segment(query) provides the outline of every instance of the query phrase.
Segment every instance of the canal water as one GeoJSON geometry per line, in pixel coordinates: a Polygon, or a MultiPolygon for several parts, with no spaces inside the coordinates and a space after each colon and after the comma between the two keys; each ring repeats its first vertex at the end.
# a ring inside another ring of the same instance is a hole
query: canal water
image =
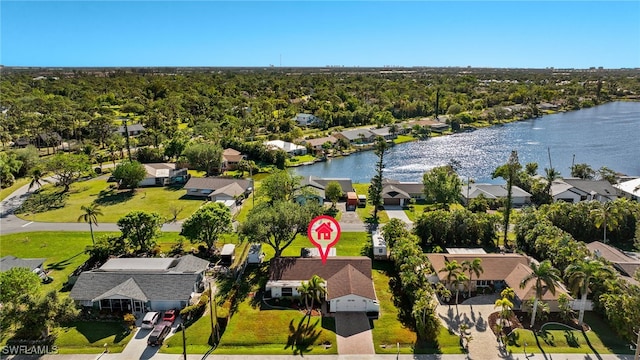
{"type": "MultiPolygon", "coordinates": [[[[390,149],[385,157],[384,177],[403,181],[421,181],[423,173],[434,167],[444,165],[454,160],[459,164],[458,172],[460,176],[484,183],[502,183],[503,179],[492,179],[491,175],[495,168],[506,162],[512,150],[517,150],[521,165],[536,161],[539,165],[539,174],[544,174],[544,168],[549,166],[548,149],[551,154],[551,164],[564,176],[570,176],[570,168],[575,155],[575,163],[588,163],[594,170],[604,166],[628,175],[640,175],[640,102],[614,102],[587,109],[551,115],[468,132],[397,145],[390,149]]],[[[358,183],[367,183],[373,178],[377,158],[371,150],[294,169],[295,174],[304,176],[313,175],[321,177],[347,177],[358,183]]]]}

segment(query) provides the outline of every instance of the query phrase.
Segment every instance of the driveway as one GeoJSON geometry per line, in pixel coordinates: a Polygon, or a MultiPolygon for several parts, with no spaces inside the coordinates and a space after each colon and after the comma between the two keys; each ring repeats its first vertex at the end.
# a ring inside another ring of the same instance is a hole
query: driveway
{"type": "Polygon", "coordinates": [[[375,354],[369,320],[364,312],[339,312],[335,314],[337,346],[338,354],[358,354],[362,355],[367,354],[375,354]]]}
{"type": "Polygon", "coordinates": [[[408,217],[402,207],[398,206],[393,206],[385,205],[384,209],[388,215],[389,219],[394,219],[392,218],[398,219],[402,221],[406,224],[407,224],[407,228],[412,228],[413,224],[413,223],[408,217]]]}

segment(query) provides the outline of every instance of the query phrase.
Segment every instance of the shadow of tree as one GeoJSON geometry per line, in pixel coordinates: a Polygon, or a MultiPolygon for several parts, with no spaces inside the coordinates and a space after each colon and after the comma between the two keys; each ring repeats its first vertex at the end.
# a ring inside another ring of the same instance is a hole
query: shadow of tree
{"type": "Polygon", "coordinates": [[[574,332],[569,330],[564,330],[564,334],[567,344],[571,347],[577,348],[580,347],[579,341],[574,332]]]}
{"type": "Polygon", "coordinates": [[[296,328],[293,318],[289,324],[289,333],[290,331],[285,349],[292,349],[294,355],[302,355],[311,351],[311,347],[313,344],[319,337],[323,330],[317,330],[316,328],[320,322],[320,320],[316,320],[313,324],[310,324],[310,316],[303,316],[298,323],[296,328]]]}
{"type": "Polygon", "coordinates": [[[46,270],[61,270],[71,263],[71,260],[83,254],[84,254],[84,252],[80,252],[73,256],[63,260],[53,263],[46,265],[46,270]]]}
{"type": "Polygon", "coordinates": [[[99,191],[98,198],[94,200],[94,204],[95,203],[102,206],[106,206],[118,204],[130,200],[135,194],[135,192],[129,190],[123,191],[119,191],[115,189],[110,188],[99,191]]]}
{"type": "Polygon", "coordinates": [[[25,202],[14,212],[19,213],[25,213],[30,212],[35,213],[39,213],[64,207],[69,194],[61,191],[42,191],[34,194],[25,199],[25,202]]]}
{"type": "Polygon", "coordinates": [[[130,332],[121,322],[106,322],[78,321],[80,322],[75,322],[68,325],[70,327],[75,327],[76,330],[86,338],[89,343],[93,343],[112,336],[114,336],[113,344],[117,344],[128,336],[130,332]]]}

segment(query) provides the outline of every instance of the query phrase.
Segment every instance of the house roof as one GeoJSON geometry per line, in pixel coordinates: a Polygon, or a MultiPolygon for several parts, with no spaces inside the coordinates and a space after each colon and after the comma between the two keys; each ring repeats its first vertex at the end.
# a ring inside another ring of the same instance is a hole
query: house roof
{"type": "Polygon", "coordinates": [[[7,271],[13,268],[22,267],[30,269],[28,270],[33,270],[37,268],[41,268],[46,258],[18,258],[12,255],[8,255],[0,258],[0,272],[7,271]]]}
{"type": "Polygon", "coordinates": [[[231,162],[239,162],[239,161],[244,159],[246,155],[240,154],[242,153],[234,149],[228,148],[223,151],[223,153],[222,157],[224,161],[231,162]]]}
{"type": "Polygon", "coordinates": [[[205,189],[216,190],[224,187],[230,184],[236,183],[242,188],[246,190],[250,187],[252,181],[244,179],[227,178],[217,177],[207,177],[203,178],[195,177],[191,177],[187,182],[184,187],[186,189],[205,189]]]}
{"type": "Polygon", "coordinates": [[[617,192],[615,188],[607,181],[603,180],[594,180],[572,179],[563,179],[562,181],[578,189],[590,194],[594,194],[593,193],[609,197],[617,197],[617,192]]]}
{"type": "Polygon", "coordinates": [[[372,134],[373,134],[376,136],[389,136],[390,134],[390,128],[388,127],[381,127],[383,128],[378,128],[372,129],[370,130],[372,134]]]}
{"type": "MultiPolygon", "coordinates": [[[[145,129],[145,127],[141,124],[129,124],[131,125],[127,125],[127,129],[129,132],[136,131],[144,131],[145,129]]],[[[117,132],[122,133],[126,132],[125,131],[125,127],[123,125],[118,127],[117,132]]]]}
{"type": "MultiPolygon", "coordinates": [[[[301,179],[300,184],[301,187],[310,186],[320,190],[324,190],[329,182],[335,182],[339,183],[341,188],[344,193],[351,192],[353,191],[353,186],[351,178],[322,178],[314,176],[309,176],[301,179]]],[[[321,195],[324,196],[324,191],[321,195]]]]}
{"type": "Polygon", "coordinates": [[[172,171],[176,169],[176,164],[170,163],[148,163],[143,165],[147,173],[147,177],[169,177],[172,171]]]}
{"type": "Polygon", "coordinates": [[[391,179],[384,178],[383,181],[383,185],[394,185],[396,188],[401,190],[406,193],[411,194],[422,194],[424,191],[424,184],[421,182],[403,182],[391,179]]]}
{"type": "Polygon", "coordinates": [[[265,146],[267,146],[267,148],[276,148],[281,149],[287,152],[292,152],[298,150],[306,149],[305,147],[281,140],[273,140],[265,142],[265,146]]]}
{"type": "MultiPolygon", "coordinates": [[[[481,194],[488,199],[507,198],[507,190],[506,185],[490,184],[475,184],[473,183],[468,185],[468,189],[465,185],[461,188],[461,192],[462,196],[466,198],[468,190],[469,198],[472,199],[477,197],[481,194]]],[[[512,197],[531,197],[532,195],[517,186],[512,186],[512,197]]]]}
{"type": "Polygon", "coordinates": [[[354,129],[352,130],[348,130],[340,132],[339,134],[346,138],[346,139],[350,141],[354,141],[360,139],[363,134],[365,139],[368,139],[374,136],[374,135],[370,130],[366,129],[354,129]]]}
{"type": "Polygon", "coordinates": [[[375,291],[372,285],[372,279],[361,272],[349,263],[327,280],[327,299],[329,300],[352,294],[371,299],[376,299],[375,291]]]}
{"type": "MultiPolygon", "coordinates": [[[[528,300],[536,296],[536,291],[535,286],[536,282],[535,279],[530,280],[525,286],[524,288],[520,287],[521,281],[530,274],[532,273],[530,266],[523,264],[517,264],[510,274],[504,279],[508,286],[513,289],[516,296],[522,300],[528,300]]],[[[560,294],[566,294],[571,300],[571,297],[566,290],[561,284],[556,284],[555,289],[555,294],[551,293],[546,286],[543,286],[542,293],[542,301],[548,301],[557,300],[560,294]]]]}
{"type": "Polygon", "coordinates": [[[208,196],[213,197],[219,195],[227,195],[233,197],[240,195],[244,193],[246,189],[239,185],[238,183],[234,182],[216,190],[208,196]]]}
{"type": "Polygon", "coordinates": [[[382,192],[382,197],[386,199],[390,198],[395,199],[410,199],[411,197],[408,193],[399,188],[395,185],[387,185],[383,187],[382,192]]]}
{"type": "Polygon", "coordinates": [[[313,146],[311,147],[322,146],[324,143],[329,142],[333,144],[337,142],[336,138],[332,136],[327,136],[329,137],[325,137],[313,139],[306,139],[301,142],[307,144],[313,146]]]}
{"type": "Polygon", "coordinates": [[[349,294],[354,294],[372,299],[376,299],[371,276],[371,259],[367,257],[357,256],[352,257],[328,257],[324,265],[321,258],[308,258],[286,257],[272,259],[269,274],[269,281],[307,281],[314,275],[318,275],[327,282],[327,299],[331,299],[349,294]]]}
{"type": "Polygon", "coordinates": [[[191,255],[186,255],[179,258],[119,258],[111,259],[98,269],[81,273],[69,295],[75,300],[94,301],[115,296],[140,300],[188,300],[201,273],[208,268],[209,262],[191,255]]]}
{"type": "Polygon", "coordinates": [[[634,179],[622,182],[613,186],[618,189],[626,193],[633,195],[637,197],[640,197],[640,178],[635,178],[637,179],[634,179]]]}
{"type": "Polygon", "coordinates": [[[598,241],[595,241],[587,244],[587,247],[591,253],[598,258],[603,258],[611,262],[624,276],[632,277],[639,268],[640,270],[640,259],[635,257],[630,256],[616,248],[598,241]]]}
{"type": "MultiPolygon", "coordinates": [[[[446,260],[450,262],[454,260],[461,264],[466,260],[472,260],[479,257],[482,261],[481,264],[483,268],[483,272],[481,272],[479,277],[472,277],[477,280],[504,280],[513,270],[518,264],[528,265],[528,260],[524,255],[508,253],[502,254],[439,254],[433,253],[426,254],[436,273],[444,267],[446,260]]],[[[441,281],[445,281],[447,277],[446,272],[441,272],[436,274],[441,281]]]]}

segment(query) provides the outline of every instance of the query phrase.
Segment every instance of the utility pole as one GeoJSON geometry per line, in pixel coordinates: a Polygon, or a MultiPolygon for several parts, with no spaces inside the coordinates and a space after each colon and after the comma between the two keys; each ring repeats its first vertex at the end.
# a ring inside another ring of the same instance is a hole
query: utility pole
{"type": "Polygon", "coordinates": [[[211,284],[210,282],[208,283],[209,287],[209,292],[210,296],[209,300],[210,310],[211,332],[211,336],[212,340],[214,339],[215,327],[213,317],[214,316],[213,309],[213,303],[214,299],[213,294],[211,288],[211,284]]]}
{"type": "Polygon", "coordinates": [[[182,329],[183,351],[183,360],[187,360],[186,339],[186,337],[185,333],[186,329],[184,323],[184,321],[181,325],[182,329]]]}
{"type": "Polygon", "coordinates": [[[640,360],[640,329],[639,327],[637,334],[638,336],[636,344],[636,349],[635,353],[634,360],[640,360]]]}

